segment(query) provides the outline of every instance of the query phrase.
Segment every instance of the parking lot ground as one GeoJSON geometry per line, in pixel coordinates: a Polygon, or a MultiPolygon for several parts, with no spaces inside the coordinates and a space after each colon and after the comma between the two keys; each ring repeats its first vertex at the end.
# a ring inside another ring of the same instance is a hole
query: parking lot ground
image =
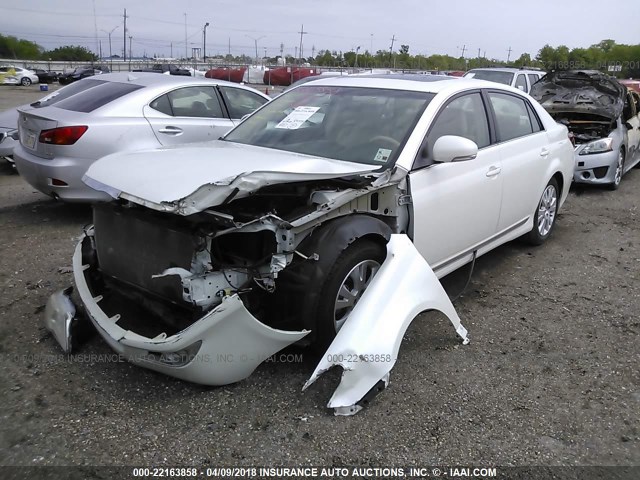
{"type": "MultiPolygon", "coordinates": [[[[616,193],[594,188],[573,188],[550,241],[536,249],[514,241],[478,259],[468,291],[454,303],[472,339],[468,346],[460,345],[446,318],[433,313],[422,314],[408,329],[388,388],[355,417],[335,417],[325,406],[339,380],[339,372],[332,370],[303,394],[300,389],[313,370],[318,358],[306,350],[291,349],[260,367],[245,381],[215,389],[189,384],[122,362],[96,335],[73,356],[66,357],[40,321],[48,295],[71,284],[70,259],[81,228],[92,221],[90,207],[60,204],[35,192],[5,164],[0,165],[0,465],[365,465],[640,465],[640,209],[640,168],[628,173],[616,193]]],[[[42,94],[34,88],[0,88],[0,109],[27,103],[42,94]]],[[[443,280],[449,294],[455,296],[467,279],[464,268],[443,280]]]]}

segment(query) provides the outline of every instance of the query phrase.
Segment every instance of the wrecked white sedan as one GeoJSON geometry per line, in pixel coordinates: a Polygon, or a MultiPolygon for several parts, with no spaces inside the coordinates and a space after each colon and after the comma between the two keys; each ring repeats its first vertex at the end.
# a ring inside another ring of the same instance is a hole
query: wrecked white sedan
{"type": "MultiPolygon", "coordinates": [[[[425,310],[439,310],[447,316],[464,342],[468,335],[438,279],[505,242],[524,235],[535,245],[546,241],[553,229],[558,211],[567,196],[573,172],[573,150],[566,127],[558,124],[531,98],[513,88],[475,80],[455,80],[440,76],[394,77],[378,78],[332,78],[313,82],[288,91],[257,111],[221,140],[143,152],[114,154],[92,165],[83,181],[113,197],[112,203],[94,206],[94,226],[87,227],[72,259],[76,286],[86,314],[111,347],[139,365],[190,381],[216,386],[245,379],[266,358],[292,343],[312,343],[326,352],[307,385],[332,366],[344,368],[342,381],[328,405],[341,414],[355,414],[369,395],[386,385],[404,333],[415,316],[425,310]]],[[[52,296],[47,309],[47,324],[66,350],[71,348],[75,326],[73,304],[61,293],[52,296]]]]}

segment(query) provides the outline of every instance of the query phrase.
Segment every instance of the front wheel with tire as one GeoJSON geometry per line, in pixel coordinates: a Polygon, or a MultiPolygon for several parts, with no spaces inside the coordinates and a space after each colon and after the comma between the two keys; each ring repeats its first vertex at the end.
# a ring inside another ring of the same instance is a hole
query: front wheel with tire
{"type": "Polygon", "coordinates": [[[533,227],[526,238],[527,242],[533,245],[540,245],[545,242],[550,235],[555,225],[557,215],[559,196],[559,188],[556,179],[552,178],[545,188],[540,199],[536,210],[534,214],[534,222],[533,227]]]}
{"type": "Polygon", "coordinates": [[[30,86],[32,82],[28,77],[23,77],[20,82],[22,86],[30,86]]]}
{"type": "Polygon", "coordinates": [[[344,324],[385,259],[386,252],[383,246],[371,240],[363,239],[355,242],[342,253],[333,266],[324,283],[316,315],[317,339],[317,347],[326,349],[344,324]]]}
{"type": "Polygon", "coordinates": [[[620,149],[617,160],[615,173],[613,182],[607,185],[608,189],[613,191],[618,189],[620,185],[624,171],[625,157],[624,150],[620,149]]]}

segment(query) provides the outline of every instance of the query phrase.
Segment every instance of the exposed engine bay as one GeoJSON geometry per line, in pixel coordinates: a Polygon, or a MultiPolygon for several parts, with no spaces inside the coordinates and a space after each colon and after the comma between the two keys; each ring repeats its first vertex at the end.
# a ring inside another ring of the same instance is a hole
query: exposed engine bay
{"type": "Polygon", "coordinates": [[[616,120],[596,115],[571,112],[554,112],[550,114],[557,122],[566,125],[573,138],[574,144],[578,145],[602,138],[607,137],[616,127],[616,120]]]}

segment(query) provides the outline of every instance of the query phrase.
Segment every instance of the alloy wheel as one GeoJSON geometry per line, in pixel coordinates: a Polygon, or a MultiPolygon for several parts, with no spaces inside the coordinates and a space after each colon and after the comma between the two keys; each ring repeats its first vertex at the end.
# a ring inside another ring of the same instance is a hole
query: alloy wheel
{"type": "Polygon", "coordinates": [[[537,218],[538,230],[540,236],[544,237],[548,235],[554,223],[557,210],[557,191],[554,185],[548,185],[544,191],[539,205],[537,218]]]}
{"type": "Polygon", "coordinates": [[[378,262],[374,260],[364,260],[353,267],[342,281],[337,293],[334,306],[334,323],[335,331],[338,332],[355,306],[362,296],[380,266],[378,262]]]}

